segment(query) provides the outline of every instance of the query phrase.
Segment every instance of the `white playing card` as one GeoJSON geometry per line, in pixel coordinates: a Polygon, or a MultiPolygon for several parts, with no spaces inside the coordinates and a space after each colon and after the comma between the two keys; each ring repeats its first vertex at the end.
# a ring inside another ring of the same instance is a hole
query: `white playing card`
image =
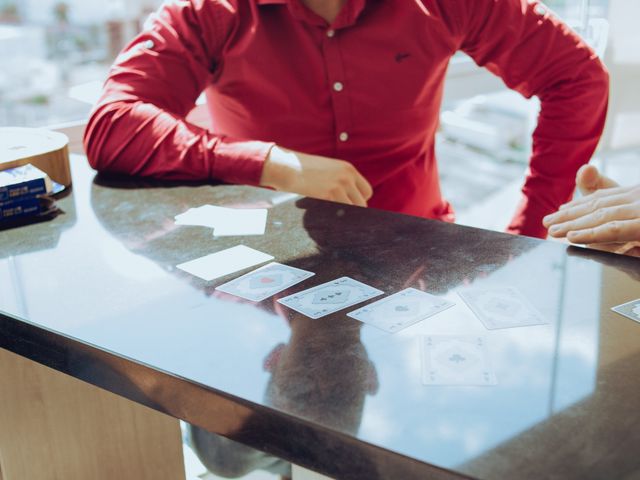
{"type": "Polygon", "coordinates": [[[322,284],[312,288],[289,296],[278,300],[278,302],[311,318],[316,319],[330,314],[356,304],[383,294],[384,292],[352,279],[348,277],[342,277],[336,280],[322,284]]]}
{"type": "Polygon", "coordinates": [[[245,299],[257,302],[261,301],[278,293],[311,277],[314,273],[278,263],[271,263],[222,285],[217,287],[216,290],[231,294],[245,299]]]}
{"type": "Polygon", "coordinates": [[[200,207],[189,209],[188,211],[175,217],[175,221],[176,225],[198,226],[208,227],[214,229],[214,236],[218,237],[231,236],[262,235],[265,233],[268,211],[265,209],[241,209],[222,207],[211,205],[204,205],[200,207]]]}
{"type": "Polygon", "coordinates": [[[364,323],[369,324],[391,333],[396,332],[427,318],[455,305],[454,303],[438,297],[413,288],[408,288],[347,314],[351,317],[364,323]]]}
{"type": "Polygon", "coordinates": [[[267,213],[267,209],[228,209],[221,217],[215,227],[214,232],[214,236],[218,237],[256,235],[263,235],[266,229],[267,213]]]}
{"type": "Polygon", "coordinates": [[[620,305],[613,307],[611,310],[617,313],[635,321],[640,323],[640,299],[639,299],[620,305]]]}
{"type": "Polygon", "coordinates": [[[458,294],[472,311],[481,321],[487,329],[497,329],[549,324],[539,311],[535,309],[519,291],[513,287],[495,287],[475,288],[458,292],[458,294]]]}
{"type": "Polygon", "coordinates": [[[175,216],[175,222],[177,225],[190,226],[200,226],[214,228],[226,209],[225,208],[211,205],[204,205],[199,207],[190,209],[179,215],[175,216]]]}
{"type": "Polygon", "coordinates": [[[497,380],[491,365],[486,346],[486,341],[483,337],[473,336],[432,335],[420,337],[422,358],[422,382],[426,385],[455,386],[488,386],[497,384],[497,380]]]}
{"type": "Polygon", "coordinates": [[[178,265],[177,268],[208,281],[272,260],[275,257],[242,245],[234,247],[224,250],[178,265]]]}

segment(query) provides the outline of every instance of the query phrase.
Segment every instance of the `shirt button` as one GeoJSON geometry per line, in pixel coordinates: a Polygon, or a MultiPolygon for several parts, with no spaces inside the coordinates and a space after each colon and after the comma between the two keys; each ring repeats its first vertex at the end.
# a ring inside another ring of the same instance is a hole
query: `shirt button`
{"type": "Polygon", "coordinates": [[[335,34],[335,30],[331,29],[330,29],[326,31],[326,36],[330,38],[333,38],[335,34]]]}
{"type": "Polygon", "coordinates": [[[344,86],[341,82],[335,82],[333,85],[333,89],[337,92],[341,92],[343,90],[344,86]]]}
{"type": "Polygon", "coordinates": [[[349,134],[346,132],[341,132],[339,136],[340,141],[344,142],[348,141],[349,137],[349,134]]]}

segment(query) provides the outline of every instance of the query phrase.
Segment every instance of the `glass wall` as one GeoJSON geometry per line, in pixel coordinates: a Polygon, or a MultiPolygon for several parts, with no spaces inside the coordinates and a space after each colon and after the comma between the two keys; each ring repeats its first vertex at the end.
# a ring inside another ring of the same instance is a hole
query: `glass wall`
{"type": "Polygon", "coordinates": [[[121,48],[139,30],[144,19],[160,4],[162,0],[0,0],[0,56],[3,66],[0,70],[0,126],[42,126],[80,120],[86,117],[99,91],[109,66],[121,48]]]}
{"type": "MultiPolygon", "coordinates": [[[[0,70],[0,126],[41,126],[83,120],[96,100],[109,66],[119,51],[140,29],[147,16],[161,4],[162,0],[0,0],[0,56],[3,66],[0,70]]],[[[588,31],[588,18],[605,17],[607,0],[549,0],[548,5],[577,28],[585,24],[588,31]]],[[[475,95],[472,80],[468,96],[475,95]]]]}

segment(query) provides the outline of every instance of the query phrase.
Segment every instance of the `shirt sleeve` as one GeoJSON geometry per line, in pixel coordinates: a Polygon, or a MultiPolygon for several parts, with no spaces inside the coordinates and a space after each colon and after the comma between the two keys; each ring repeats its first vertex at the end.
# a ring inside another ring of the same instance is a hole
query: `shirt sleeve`
{"type": "Polygon", "coordinates": [[[224,51],[225,45],[236,27],[237,12],[232,2],[218,2],[203,0],[176,0],[165,4],[147,23],[143,32],[120,54],[110,72],[101,98],[91,114],[84,138],[85,148],[90,164],[99,171],[177,180],[203,180],[216,179],[232,183],[258,184],[262,173],[262,166],[273,144],[256,141],[243,141],[215,134],[188,122],[185,117],[194,108],[196,100],[209,82],[224,51]]]}
{"type": "Polygon", "coordinates": [[[536,130],[533,135],[533,147],[529,170],[522,190],[523,196],[508,230],[512,233],[544,238],[547,233],[542,224],[542,218],[555,210],[570,198],[575,188],[575,176],[579,167],[589,161],[596,148],[604,127],[609,95],[609,78],[606,69],[591,48],[575,33],[543,5],[534,0],[456,0],[458,11],[455,19],[460,49],[472,57],[479,66],[483,66],[502,78],[506,85],[527,97],[538,96],[541,102],[541,109],[536,130]]]}

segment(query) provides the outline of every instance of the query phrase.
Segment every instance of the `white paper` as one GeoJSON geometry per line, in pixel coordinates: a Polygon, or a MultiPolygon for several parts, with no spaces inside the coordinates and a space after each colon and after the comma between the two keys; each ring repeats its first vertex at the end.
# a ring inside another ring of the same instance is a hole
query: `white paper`
{"type": "Polygon", "coordinates": [[[176,266],[182,270],[206,281],[210,281],[247,268],[272,260],[274,257],[265,253],[258,251],[244,245],[241,245],[205,256],[176,266]]]}

